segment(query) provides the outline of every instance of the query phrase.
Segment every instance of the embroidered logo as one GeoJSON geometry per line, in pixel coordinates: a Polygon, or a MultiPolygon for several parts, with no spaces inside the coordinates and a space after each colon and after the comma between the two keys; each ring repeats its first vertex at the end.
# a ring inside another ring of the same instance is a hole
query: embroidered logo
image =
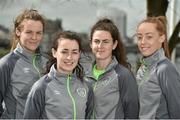
{"type": "Polygon", "coordinates": [[[61,94],[60,91],[56,90],[54,90],[54,93],[57,95],[61,94]]]}
{"type": "Polygon", "coordinates": [[[24,73],[29,73],[30,72],[30,68],[25,68],[27,67],[23,68],[24,73]]]}
{"type": "Polygon", "coordinates": [[[77,91],[78,95],[82,97],[85,97],[86,95],[86,89],[84,88],[78,88],[77,91]]]}
{"type": "Polygon", "coordinates": [[[96,86],[96,89],[98,89],[104,86],[106,86],[110,84],[112,82],[118,79],[118,75],[117,74],[113,74],[108,76],[107,74],[107,78],[102,79],[96,86]],[[115,76],[117,77],[111,77],[112,75],[115,76]]]}

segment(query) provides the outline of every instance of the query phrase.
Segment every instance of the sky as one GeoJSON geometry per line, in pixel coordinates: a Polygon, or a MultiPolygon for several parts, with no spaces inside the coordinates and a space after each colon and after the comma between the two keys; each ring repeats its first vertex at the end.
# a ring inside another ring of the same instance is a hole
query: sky
{"type": "MultiPolygon", "coordinates": [[[[47,18],[53,20],[58,19],[62,19],[62,23],[63,29],[68,30],[73,30],[77,32],[89,32],[92,25],[96,22],[97,18],[97,13],[99,9],[105,9],[109,7],[116,8],[127,13],[127,22],[126,26],[127,26],[126,30],[127,36],[132,36],[135,32],[136,27],[139,22],[144,18],[146,17],[146,0],[5,0],[7,1],[0,5],[1,9],[0,14],[0,24],[4,25],[5,27],[12,28],[13,24],[13,21],[18,14],[23,10],[26,8],[32,8],[36,9],[47,18]]],[[[176,21],[180,19],[180,13],[176,12],[176,21]]],[[[170,8],[168,8],[168,12],[169,11],[173,10],[170,8]]],[[[180,0],[177,0],[177,1],[179,5],[180,0]]],[[[180,11],[179,7],[178,10],[180,11]]]]}

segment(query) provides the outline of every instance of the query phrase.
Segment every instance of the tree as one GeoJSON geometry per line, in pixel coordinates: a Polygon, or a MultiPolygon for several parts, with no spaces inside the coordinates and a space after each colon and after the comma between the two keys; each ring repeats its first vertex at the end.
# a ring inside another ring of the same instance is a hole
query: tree
{"type": "MultiPolygon", "coordinates": [[[[147,16],[158,16],[162,15],[160,16],[165,16],[166,14],[166,13],[168,6],[169,3],[168,0],[147,0],[147,16]]],[[[171,55],[173,50],[176,46],[179,42],[180,44],[180,37],[178,36],[180,31],[180,21],[178,21],[177,25],[176,25],[172,34],[170,37],[169,42],[170,55],[171,55]]]]}

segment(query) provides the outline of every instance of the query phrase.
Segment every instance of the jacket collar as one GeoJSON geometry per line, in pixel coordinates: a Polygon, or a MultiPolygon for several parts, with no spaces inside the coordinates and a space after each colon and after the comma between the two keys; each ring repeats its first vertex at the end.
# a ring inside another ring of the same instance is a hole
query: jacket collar
{"type": "MultiPolygon", "coordinates": [[[[119,64],[115,56],[113,56],[112,59],[111,63],[105,68],[105,72],[109,71],[110,70],[115,67],[115,66],[119,64]]],[[[93,70],[92,72],[93,68],[93,67],[96,63],[96,61],[94,61],[91,67],[91,69],[87,74],[88,77],[91,77],[89,76],[93,77],[93,70]]]]}
{"type": "Polygon", "coordinates": [[[108,71],[115,67],[117,64],[118,66],[118,62],[116,58],[115,59],[115,55],[114,57],[113,55],[111,63],[106,67],[105,71],[108,71]]]}
{"type": "Polygon", "coordinates": [[[55,67],[55,64],[53,64],[50,69],[50,73],[49,71],[48,76],[53,79],[51,80],[55,80],[54,79],[61,83],[66,84],[66,81],[69,76],[71,76],[72,79],[77,79],[77,78],[75,73],[71,74],[68,75],[68,74],[59,73],[55,67]]]}
{"type": "Polygon", "coordinates": [[[31,53],[26,49],[24,48],[18,43],[14,51],[16,53],[23,57],[24,59],[30,62],[32,62],[32,60],[35,55],[39,56],[40,55],[40,51],[38,47],[36,54],[35,52],[35,54],[31,53]]]}
{"type": "Polygon", "coordinates": [[[165,56],[163,48],[162,48],[158,50],[154,53],[154,54],[148,57],[144,58],[143,58],[140,60],[141,64],[146,65],[144,66],[150,67],[154,66],[159,60],[165,59],[165,56]]]}

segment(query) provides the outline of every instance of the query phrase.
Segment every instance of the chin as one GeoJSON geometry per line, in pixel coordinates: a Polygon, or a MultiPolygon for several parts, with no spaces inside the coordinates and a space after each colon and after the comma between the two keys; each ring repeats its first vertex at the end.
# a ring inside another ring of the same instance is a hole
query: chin
{"type": "Polygon", "coordinates": [[[95,58],[98,60],[104,60],[104,58],[100,57],[95,58]]]}
{"type": "Polygon", "coordinates": [[[152,55],[154,53],[150,54],[143,54],[144,57],[148,57],[152,55]]]}

